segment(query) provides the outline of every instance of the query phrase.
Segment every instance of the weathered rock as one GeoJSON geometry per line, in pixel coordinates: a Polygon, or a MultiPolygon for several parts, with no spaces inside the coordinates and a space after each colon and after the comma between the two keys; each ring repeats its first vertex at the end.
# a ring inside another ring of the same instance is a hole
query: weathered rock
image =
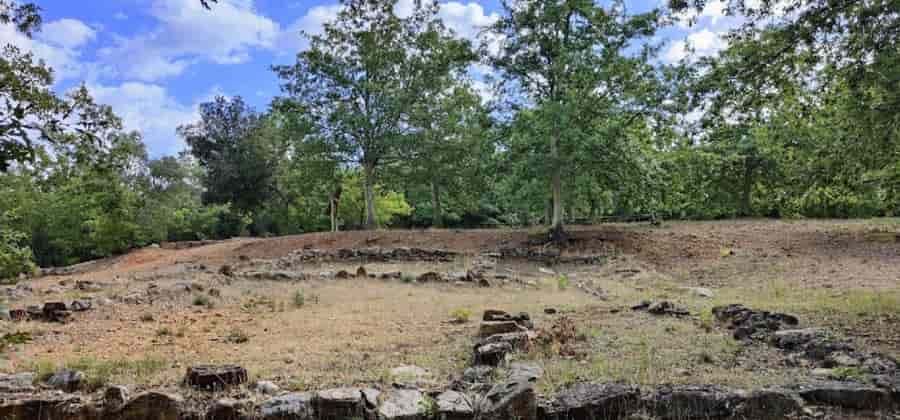
{"type": "Polygon", "coordinates": [[[322,420],[335,420],[351,418],[363,418],[366,410],[364,395],[361,389],[357,388],[337,388],[317,392],[316,397],[316,407],[317,419],[322,420]]]}
{"type": "Polygon", "coordinates": [[[232,266],[228,264],[224,264],[226,265],[222,265],[218,271],[218,273],[225,276],[230,277],[234,276],[234,270],[232,266]]]}
{"type": "Polygon", "coordinates": [[[254,388],[255,388],[256,392],[266,395],[272,395],[276,394],[280,391],[280,387],[274,383],[270,381],[257,381],[254,388]]]}
{"type": "Polygon", "coordinates": [[[10,316],[10,320],[15,322],[19,322],[27,320],[29,316],[27,311],[24,309],[13,309],[9,311],[10,316]]]}
{"type": "Polygon", "coordinates": [[[772,389],[764,389],[747,392],[740,391],[738,401],[734,411],[734,416],[739,419],[778,420],[788,418],[792,415],[802,411],[802,401],[797,394],[786,390],[772,389]]]}
{"type": "Polygon", "coordinates": [[[88,292],[98,292],[103,290],[104,285],[93,281],[87,280],[79,280],[75,282],[75,288],[81,291],[88,292]]]}
{"type": "Polygon", "coordinates": [[[400,384],[419,385],[431,381],[431,374],[427,370],[417,366],[409,365],[403,365],[390,370],[390,374],[393,381],[400,384]]]}
{"type": "Polygon", "coordinates": [[[488,344],[504,342],[509,343],[513,351],[528,351],[530,347],[532,338],[533,332],[523,331],[519,331],[519,332],[496,334],[491,335],[478,341],[474,347],[477,348],[488,344]]]}
{"type": "Polygon", "coordinates": [[[463,372],[461,380],[468,383],[485,383],[489,382],[494,371],[494,367],[487,365],[478,365],[476,366],[468,367],[463,372]]]}
{"type": "Polygon", "coordinates": [[[259,416],[262,420],[310,420],[315,418],[314,403],[314,393],[302,392],[300,393],[292,393],[269,399],[260,404],[258,408],[259,416]]]}
{"type": "Polygon", "coordinates": [[[858,359],[845,352],[836,352],[826,356],[823,364],[827,367],[857,367],[863,363],[858,359]]]}
{"type": "Polygon", "coordinates": [[[139,394],[125,404],[118,410],[114,410],[110,412],[106,412],[104,418],[111,420],[145,420],[149,419],[156,420],[181,420],[184,403],[183,399],[179,396],[160,392],[152,391],[139,394]]]}
{"type": "Polygon", "coordinates": [[[205,415],[204,420],[248,420],[253,419],[253,404],[249,401],[226,398],[218,400],[209,408],[205,415]]]}
{"type": "Polygon", "coordinates": [[[479,414],[479,418],[483,420],[537,420],[537,405],[533,385],[534,381],[515,379],[510,379],[493,386],[488,393],[479,400],[476,405],[476,410],[479,414]]]}
{"type": "Polygon", "coordinates": [[[820,383],[803,385],[799,392],[800,397],[808,403],[816,405],[825,405],[853,409],[883,410],[890,409],[893,403],[891,396],[887,390],[855,383],[843,382],[824,382],[820,383]]]}
{"type": "Polygon", "coordinates": [[[418,390],[412,389],[396,389],[389,392],[387,396],[378,407],[377,411],[379,419],[390,420],[424,420],[430,417],[433,411],[437,410],[436,403],[418,390]]]}
{"type": "Polygon", "coordinates": [[[657,302],[650,304],[647,308],[647,312],[656,315],[669,315],[682,316],[689,315],[688,311],[668,301],[662,300],[664,301],[657,302]]]}
{"type": "Polygon", "coordinates": [[[479,331],[479,336],[486,337],[497,334],[516,333],[526,331],[526,328],[515,321],[483,321],[480,326],[479,331]]]}
{"type": "Polygon", "coordinates": [[[128,391],[126,387],[122,386],[109,386],[104,391],[103,397],[104,407],[107,410],[119,410],[128,400],[128,391]]]}
{"type": "Polygon", "coordinates": [[[0,399],[0,419],[17,420],[44,420],[69,419],[76,420],[96,418],[96,412],[84,404],[80,398],[66,394],[56,394],[52,395],[27,395],[20,398],[10,399],[6,398],[0,399]]]}
{"type": "Polygon", "coordinates": [[[417,276],[416,281],[422,283],[441,282],[444,280],[439,273],[435,272],[426,272],[417,276]]]}
{"type": "Polygon", "coordinates": [[[437,411],[437,416],[439,420],[471,420],[475,414],[470,400],[465,394],[452,390],[448,390],[440,394],[436,397],[437,411]]]}
{"type": "Polygon", "coordinates": [[[92,308],[92,301],[87,299],[80,299],[78,300],[74,300],[70,306],[71,310],[77,312],[86,311],[92,308]]]}
{"type": "Polygon", "coordinates": [[[7,393],[22,393],[34,391],[33,382],[34,384],[35,374],[30,372],[24,372],[26,373],[5,374],[0,375],[0,392],[7,393]]]}
{"type": "Polygon", "coordinates": [[[656,390],[647,402],[650,409],[658,418],[666,420],[670,419],[677,420],[722,418],[729,417],[739,399],[737,395],[727,390],[713,386],[689,386],[674,387],[664,386],[656,390]]]}
{"type": "Polygon", "coordinates": [[[637,387],[613,383],[607,384],[579,383],[559,393],[550,405],[542,408],[545,412],[541,418],[559,420],[623,419],[640,410],[640,392],[637,387]]]}
{"type": "Polygon", "coordinates": [[[47,381],[48,386],[67,392],[75,392],[80,390],[85,381],[85,375],[83,372],[67,369],[61,369],[52,375],[47,381]]]}
{"type": "Polygon", "coordinates": [[[807,344],[814,340],[824,338],[825,334],[824,330],[816,328],[806,328],[804,329],[798,329],[784,330],[775,332],[772,338],[772,344],[776,347],[786,350],[798,350],[807,344]]]}
{"type": "Polygon", "coordinates": [[[388,272],[382,273],[379,277],[382,279],[398,279],[402,277],[402,273],[398,271],[394,271],[392,272],[388,272]]]}
{"type": "Polygon", "coordinates": [[[222,390],[231,386],[239,385],[245,383],[248,378],[247,370],[239,366],[231,365],[200,365],[188,367],[185,379],[186,384],[195,389],[210,391],[215,391],[222,390]]]}
{"type": "Polygon", "coordinates": [[[739,304],[732,304],[730,305],[713,307],[712,312],[718,321],[728,324],[728,328],[734,330],[733,335],[735,339],[740,340],[749,339],[759,334],[766,335],[784,328],[797,326],[799,322],[797,318],[791,315],[780,313],[774,313],[766,311],[758,311],[747,308],[739,304]]]}
{"type": "Polygon", "coordinates": [[[475,348],[473,363],[475,365],[480,365],[497,366],[505,360],[507,354],[511,353],[513,350],[511,343],[501,341],[481,345],[475,348]]]}
{"type": "Polygon", "coordinates": [[[306,279],[306,274],[302,272],[279,270],[273,270],[269,271],[253,271],[242,273],[243,277],[248,277],[260,280],[287,281],[297,281],[306,279]]]}
{"type": "Polygon", "coordinates": [[[353,276],[347,271],[345,270],[340,270],[335,273],[334,277],[337,279],[348,279],[353,276]]]}

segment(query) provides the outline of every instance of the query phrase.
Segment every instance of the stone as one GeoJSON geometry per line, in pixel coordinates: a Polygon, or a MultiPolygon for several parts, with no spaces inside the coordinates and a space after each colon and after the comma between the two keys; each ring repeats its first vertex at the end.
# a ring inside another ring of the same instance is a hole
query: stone
{"type": "Polygon", "coordinates": [[[80,299],[78,300],[74,300],[70,306],[71,310],[75,312],[86,311],[92,308],[92,301],[87,299],[80,299]]]}
{"type": "Polygon", "coordinates": [[[547,314],[555,314],[559,311],[555,308],[549,307],[548,308],[544,308],[544,313],[547,314]]]}
{"type": "Polygon", "coordinates": [[[324,390],[316,393],[316,407],[317,419],[322,420],[335,420],[351,418],[363,418],[366,410],[364,395],[361,389],[357,388],[337,388],[335,389],[324,390]]]}
{"type": "Polygon", "coordinates": [[[79,280],[75,282],[75,288],[81,291],[86,292],[98,292],[103,290],[103,285],[89,280],[79,280]]]}
{"type": "Polygon", "coordinates": [[[35,374],[31,372],[24,372],[26,373],[6,374],[0,375],[0,392],[7,393],[17,393],[30,392],[34,391],[33,382],[34,384],[35,374]]]}
{"type": "Polygon", "coordinates": [[[6,307],[0,307],[0,320],[7,321],[13,321],[12,316],[10,313],[10,309],[6,307]]]}
{"type": "Polygon", "coordinates": [[[207,391],[219,391],[229,387],[242,384],[246,382],[248,378],[248,373],[244,368],[234,365],[196,365],[188,368],[185,379],[185,383],[189,386],[195,389],[207,391]]]}
{"type": "Polygon", "coordinates": [[[853,357],[845,352],[836,352],[826,356],[824,361],[826,366],[831,367],[859,367],[862,363],[858,358],[853,357]]]}
{"type": "Polygon", "coordinates": [[[431,379],[431,374],[426,369],[412,365],[401,365],[403,366],[396,367],[390,370],[391,377],[394,382],[402,384],[413,384],[411,385],[421,384],[427,382],[431,379]]]}
{"type": "Polygon", "coordinates": [[[816,339],[824,337],[824,331],[817,328],[808,328],[804,329],[796,329],[776,331],[772,339],[772,343],[774,346],[784,350],[796,350],[816,339]]]}
{"type": "Polygon", "coordinates": [[[235,274],[234,270],[232,266],[228,264],[224,264],[226,265],[222,265],[218,271],[219,274],[229,277],[233,277],[235,274]]]}
{"type": "Polygon", "coordinates": [[[726,390],[715,386],[701,386],[688,385],[684,386],[663,386],[650,396],[648,405],[653,413],[662,420],[677,420],[723,418],[728,417],[732,414],[732,410],[738,399],[737,395],[726,390]]]}
{"type": "Polygon", "coordinates": [[[656,315],[671,315],[680,316],[689,315],[688,311],[668,301],[662,301],[653,303],[646,308],[647,312],[656,315]]]}
{"type": "Polygon", "coordinates": [[[118,410],[107,412],[108,418],[119,420],[181,420],[184,401],[180,396],[156,391],[150,391],[138,395],[126,403],[118,410]]]}
{"type": "Polygon", "coordinates": [[[429,409],[435,410],[438,408],[430,406],[436,403],[418,390],[412,389],[396,389],[389,392],[378,407],[377,411],[379,419],[390,420],[426,420],[429,416],[429,409]]]}
{"type": "Polygon", "coordinates": [[[382,279],[398,279],[402,277],[402,273],[398,271],[394,271],[392,272],[388,272],[382,273],[379,277],[382,279]]]}
{"type": "Polygon", "coordinates": [[[464,370],[461,378],[464,382],[471,383],[484,383],[489,382],[494,371],[494,367],[487,365],[478,365],[476,366],[469,367],[464,370]]]}
{"type": "Polygon", "coordinates": [[[314,413],[314,394],[307,392],[302,392],[298,393],[292,393],[272,398],[261,403],[258,408],[259,416],[262,420],[311,420],[315,418],[314,413]]]}
{"type": "Polygon", "coordinates": [[[476,410],[479,414],[479,419],[484,420],[537,420],[537,404],[532,381],[528,380],[510,379],[493,386],[476,404],[476,410]]]}
{"type": "Polygon", "coordinates": [[[122,386],[109,386],[104,391],[103,398],[105,410],[117,410],[123,406],[128,400],[128,391],[126,387],[122,386]]]}
{"type": "Polygon", "coordinates": [[[28,320],[28,312],[24,309],[13,309],[9,311],[10,319],[15,322],[19,322],[28,320]]]}
{"type": "Polygon", "coordinates": [[[337,279],[348,279],[352,276],[348,271],[344,270],[340,270],[335,273],[334,277],[337,279]]]}
{"type": "Polygon", "coordinates": [[[438,282],[442,282],[443,280],[440,274],[432,271],[433,272],[426,272],[417,276],[416,281],[422,283],[438,282]]]}
{"type": "Polygon", "coordinates": [[[250,420],[254,418],[252,404],[250,401],[240,400],[227,398],[217,400],[207,411],[203,420],[250,420]]]}
{"type": "Polygon", "coordinates": [[[52,375],[47,381],[47,385],[53,388],[61,390],[65,392],[75,392],[80,390],[86,379],[85,374],[82,372],[68,369],[61,369],[52,375]]]}
{"type": "Polygon", "coordinates": [[[280,391],[280,387],[274,383],[270,381],[256,381],[255,388],[256,392],[266,395],[272,395],[276,394],[280,391]]]}
{"type": "Polygon", "coordinates": [[[714,297],[714,293],[711,289],[703,287],[689,287],[686,289],[696,296],[706,298],[710,298],[714,297]]]}
{"type": "Polygon", "coordinates": [[[522,362],[517,362],[510,364],[507,374],[507,379],[513,381],[526,381],[534,383],[543,376],[544,372],[540,366],[534,363],[522,362]]]}
{"type": "Polygon", "coordinates": [[[465,394],[451,390],[440,393],[436,398],[438,418],[442,420],[471,420],[474,416],[474,411],[470,400],[465,394]]]}
{"type": "Polygon", "coordinates": [[[475,348],[494,343],[506,342],[510,344],[513,351],[527,352],[530,348],[533,332],[523,331],[518,332],[494,334],[480,340],[476,343],[475,348]]]}
{"type": "Polygon", "coordinates": [[[800,397],[809,404],[834,406],[851,409],[884,410],[890,409],[893,403],[891,396],[887,390],[856,383],[831,381],[804,385],[799,392],[800,397]]]}
{"type": "Polygon", "coordinates": [[[728,324],[728,328],[735,330],[733,335],[736,340],[752,339],[754,335],[761,334],[765,335],[789,327],[795,327],[800,322],[797,318],[791,315],[780,313],[774,313],[766,311],[758,311],[747,308],[739,304],[729,304],[731,305],[719,306],[712,308],[713,314],[719,322],[728,324]]]}
{"type": "Polygon", "coordinates": [[[487,337],[496,334],[516,333],[525,331],[528,329],[515,321],[484,321],[480,324],[479,333],[479,337],[487,337]]]}
{"type": "Polygon", "coordinates": [[[769,419],[773,420],[789,418],[793,415],[801,412],[804,404],[797,394],[786,390],[774,389],[762,389],[747,392],[742,390],[738,392],[739,397],[738,402],[734,410],[734,417],[742,419],[769,419]]]}
{"type": "Polygon", "coordinates": [[[63,302],[46,302],[43,306],[43,311],[46,315],[55,311],[64,311],[68,310],[67,305],[63,302]]]}
{"type": "Polygon", "coordinates": [[[511,344],[507,342],[496,342],[485,344],[475,348],[473,363],[475,365],[479,365],[498,366],[506,359],[506,355],[513,351],[511,344]]]}
{"type": "MultiPolygon", "coordinates": [[[[90,419],[97,417],[96,413],[91,411],[89,407],[85,406],[80,398],[66,394],[41,394],[39,395],[25,395],[20,398],[6,398],[0,399],[0,419],[21,420],[90,419]]],[[[162,420],[171,420],[167,418],[162,420]]]]}
{"type": "Polygon", "coordinates": [[[369,273],[366,271],[366,267],[360,266],[356,270],[356,277],[360,277],[361,278],[365,277],[369,277],[369,273]]]}
{"type": "Polygon", "coordinates": [[[579,383],[560,392],[545,410],[546,414],[542,418],[563,420],[623,419],[638,411],[640,407],[640,390],[634,386],[611,383],[606,384],[586,383],[579,383]]]}

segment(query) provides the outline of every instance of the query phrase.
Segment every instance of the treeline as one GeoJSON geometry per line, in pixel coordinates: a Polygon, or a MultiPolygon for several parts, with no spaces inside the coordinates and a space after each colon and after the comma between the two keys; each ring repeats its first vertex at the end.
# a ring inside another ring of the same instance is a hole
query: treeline
{"type": "MultiPolygon", "coordinates": [[[[659,58],[658,31],[705,2],[672,1],[668,8],[630,15],[619,1],[605,7],[590,0],[505,1],[501,20],[484,30],[482,46],[459,38],[439,20],[436,3],[423,2],[410,16],[396,16],[393,1],[346,0],[337,20],[325,26],[291,65],[273,67],[282,82],[282,92],[266,110],[254,110],[240,98],[219,98],[200,106],[200,120],[176,130],[188,147],[176,157],[149,159],[139,134],[125,132],[109,108],[95,104],[83,88],[62,97],[52,92],[52,71],[29,54],[7,46],[0,60],[4,103],[0,131],[0,277],[9,277],[38,265],[60,265],[119,253],[133,247],[168,241],[383,227],[478,227],[548,225],[555,239],[565,238],[564,224],[589,222],[605,216],[647,214],[669,219],[709,219],[739,217],[863,217],[893,215],[900,209],[900,56],[897,2],[834,0],[794,0],[789,5],[731,1],[728,10],[746,18],[746,23],[729,34],[727,48],[714,56],[665,65],[659,58]]],[[[41,23],[36,7],[0,0],[0,23],[15,25],[28,36],[41,23]]]]}

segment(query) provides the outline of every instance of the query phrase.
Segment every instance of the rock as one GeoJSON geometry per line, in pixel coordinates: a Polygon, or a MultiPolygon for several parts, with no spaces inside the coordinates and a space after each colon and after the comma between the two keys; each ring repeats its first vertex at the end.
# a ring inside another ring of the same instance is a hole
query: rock
{"type": "Polygon", "coordinates": [[[475,348],[494,343],[506,342],[510,344],[512,350],[524,352],[530,349],[533,332],[523,331],[519,331],[520,332],[494,334],[480,340],[476,343],[475,348]]]}
{"type": "Polygon", "coordinates": [[[96,411],[85,405],[80,398],[66,394],[40,394],[38,395],[25,395],[20,398],[6,398],[0,399],[0,419],[23,420],[88,419],[97,418],[96,411]]]}
{"type": "Polygon", "coordinates": [[[75,392],[80,390],[85,381],[85,375],[83,372],[67,369],[61,369],[52,375],[46,382],[48,386],[67,392],[75,392]]]}
{"type": "Polygon", "coordinates": [[[382,279],[398,279],[402,277],[402,273],[398,271],[392,271],[394,272],[390,272],[382,273],[379,277],[382,279]]]}
{"type": "Polygon", "coordinates": [[[236,400],[229,398],[223,398],[215,402],[206,412],[206,415],[202,418],[205,420],[249,420],[253,419],[253,405],[250,401],[236,400]]]}
{"type": "Polygon", "coordinates": [[[862,363],[862,367],[869,372],[873,374],[880,375],[892,374],[896,372],[900,371],[900,365],[897,361],[890,357],[879,354],[870,354],[865,357],[862,363]]]}
{"type": "Polygon", "coordinates": [[[518,362],[510,364],[507,374],[507,379],[513,381],[525,381],[534,383],[543,376],[544,372],[542,368],[537,364],[524,362],[518,362]]]}
{"type": "Polygon", "coordinates": [[[348,279],[352,276],[351,275],[348,271],[344,270],[340,270],[335,273],[334,277],[337,279],[348,279]]]}
{"type": "Polygon", "coordinates": [[[563,420],[562,419],[623,419],[640,410],[640,392],[638,388],[633,386],[612,383],[608,384],[579,383],[559,393],[546,409],[546,414],[540,418],[563,420]]]}
{"type": "Polygon", "coordinates": [[[128,391],[126,387],[122,386],[110,386],[105,389],[103,396],[104,406],[105,410],[119,410],[128,400],[128,391]]]}
{"type": "Polygon", "coordinates": [[[549,307],[548,308],[544,308],[544,313],[547,314],[555,314],[559,311],[555,308],[549,307]]]}
{"type": "Polygon", "coordinates": [[[494,367],[487,365],[477,365],[465,369],[462,375],[462,381],[469,383],[485,383],[489,382],[494,371],[494,367]]]}
{"type": "Polygon", "coordinates": [[[643,310],[647,310],[645,309],[649,308],[652,303],[652,302],[648,300],[644,300],[639,303],[631,307],[631,310],[636,311],[643,310]]]}
{"type": "Polygon", "coordinates": [[[737,395],[721,388],[713,386],[698,386],[688,385],[675,387],[669,386],[662,386],[652,395],[647,403],[651,409],[660,419],[669,420],[705,419],[730,417],[732,410],[738,399],[737,395]]]}
{"type": "Polygon", "coordinates": [[[784,328],[796,326],[799,322],[797,318],[791,315],[779,313],[773,313],[766,311],[756,311],[745,307],[739,304],[733,304],[729,305],[713,307],[712,312],[718,321],[728,324],[728,328],[734,330],[733,335],[735,339],[740,340],[749,339],[758,334],[766,335],[784,328]]]}
{"type": "Polygon", "coordinates": [[[179,396],[162,392],[150,391],[138,395],[122,406],[119,410],[115,410],[109,414],[109,418],[113,418],[117,420],[182,420],[182,410],[184,403],[183,399],[179,396]]]}
{"type": "Polygon", "coordinates": [[[379,419],[390,420],[426,420],[429,416],[429,410],[437,410],[437,407],[431,407],[435,402],[417,390],[411,389],[397,389],[389,392],[386,398],[382,401],[377,410],[379,419]]]}
{"type": "Polygon", "coordinates": [[[92,308],[92,301],[87,299],[80,299],[78,300],[74,300],[70,306],[71,310],[75,312],[86,311],[92,308]]]}
{"type": "Polygon", "coordinates": [[[11,321],[13,320],[9,308],[8,308],[4,306],[0,308],[0,320],[7,321],[11,321]]]}
{"type": "Polygon", "coordinates": [[[776,331],[772,339],[772,344],[777,347],[784,350],[796,350],[816,339],[824,337],[824,331],[817,328],[808,328],[804,329],[797,329],[776,331]]]}
{"type": "Polygon", "coordinates": [[[738,403],[734,410],[734,417],[742,419],[772,419],[772,420],[789,418],[793,415],[801,412],[803,407],[802,400],[794,393],[785,390],[773,389],[763,389],[748,392],[740,391],[739,396],[738,403]]]}
{"type": "Polygon", "coordinates": [[[35,374],[30,372],[24,372],[26,373],[6,374],[0,375],[0,392],[5,393],[17,393],[30,392],[34,391],[33,382],[34,384],[35,374]]]}
{"type": "Polygon", "coordinates": [[[860,360],[851,356],[845,352],[836,352],[826,356],[824,361],[826,366],[831,367],[859,367],[862,363],[860,360]]]}
{"type": "Polygon", "coordinates": [[[688,287],[686,289],[696,296],[706,298],[710,298],[714,297],[714,293],[711,289],[702,287],[688,287]]]}
{"type": "Polygon", "coordinates": [[[390,370],[390,374],[393,381],[397,383],[415,385],[424,383],[430,381],[431,375],[427,370],[417,366],[409,365],[403,365],[390,370]]]}
{"type": "Polygon", "coordinates": [[[311,420],[315,418],[314,413],[314,394],[307,392],[293,393],[269,399],[260,404],[258,409],[261,420],[279,420],[283,419],[300,420],[311,420]]]}
{"type": "Polygon", "coordinates": [[[513,349],[509,342],[495,342],[476,347],[474,351],[474,356],[473,365],[479,365],[498,366],[506,359],[506,355],[512,352],[513,349]]]}
{"type": "Polygon", "coordinates": [[[235,274],[234,270],[232,266],[228,264],[224,264],[226,265],[222,265],[218,271],[219,274],[229,277],[233,277],[235,274]]]}
{"type": "Polygon", "coordinates": [[[255,387],[256,392],[266,395],[275,395],[280,391],[280,387],[274,383],[270,381],[257,381],[255,387]]]}
{"type": "Polygon", "coordinates": [[[19,322],[28,320],[28,312],[24,309],[13,309],[9,310],[10,320],[15,322],[19,322]]]}
{"type": "Polygon", "coordinates": [[[368,274],[364,266],[359,266],[356,271],[356,276],[360,278],[363,278],[368,277],[368,274]]]}
{"type": "Polygon", "coordinates": [[[456,271],[458,272],[451,272],[447,273],[446,277],[448,281],[455,282],[461,282],[472,281],[469,277],[466,272],[456,271]]]}
{"type": "Polygon", "coordinates": [[[436,399],[437,406],[438,418],[442,420],[471,420],[474,416],[474,411],[471,403],[465,394],[452,390],[448,390],[438,395],[436,399]]]}
{"type": "Polygon", "coordinates": [[[242,384],[246,382],[248,378],[247,370],[237,365],[223,365],[219,366],[211,365],[200,365],[188,367],[185,379],[186,384],[195,389],[210,391],[219,391],[229,387],[242,384]]]}
{"type": "Polygon", "coordinates": [[[436,272],[426,272],[417,276],[416,281],[422,283],[438,282],[442,282],[443,280],[440,274],[436,272]]]}
{"type": "Polygon", "coordinates": [[[338,388],[334,389],[324,390],[316,393],[316,408],[317,418],[322,419],[363,418],[365,414],[366,410],[364,395],[361,389],[357,388],[338,388]]]}
{"type": "Polygon", "coordinates": [[[656,315],[669,315],[682,316],[689,315],[688,311],[684,309],[679,307],[672,303],[666,300],[658,302],[653,303],[646,308],[647,312],[656,315]]]}
{"type": "Polygon", "coordinates": [[[890,409],[892,405],[892,399],[887,390],[855,383],[841,382],[823,382],[801,386],[799,393],[800,397],[808,403],[816,405],[826,405],[852,409],[885,410],[890,409]]]}
{"type": "Polygon", "coordinates": [[[103,290],[104,286],[103,284],[98,283],[88,280],[80,280],[75,282],[75,288],[81,291],[86,292],[99,292],[103,290]]]}
{"type": "Polygon", "coordinates": [[[522,327],[515,321],[483,321],[480,326],[479,331],[479,337],[487,337],[496,334],[516,333],[526,331],[526,328],[522,327]]]}
{"type": "Polygon", "coordinates": [[[533,381],[514,379],[510,379],[494,386],[476,404],[476,410],[479,414],[479,419],[484,420],[537,420],[537,406],[535,394],[533,387],[533,381]]]}

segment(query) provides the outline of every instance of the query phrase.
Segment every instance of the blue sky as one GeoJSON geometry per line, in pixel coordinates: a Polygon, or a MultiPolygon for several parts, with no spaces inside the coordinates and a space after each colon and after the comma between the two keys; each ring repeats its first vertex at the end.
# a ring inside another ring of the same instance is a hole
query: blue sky
{"type": "MultiPolygon", "coordinates": [[[[196,105],[219,95],[239,95],[262,111],[278,92],[278,81],[269,68],[272,64],[292,63],[296,53],[306,47],[299,31],[315,32],[338,12],[339,0],[222,0],[210,11],[201,8],[198,0],[33,0],[43,9],[44,27],[33,39],[27,39],[7,26],[0,26],[0,44],[11,43],[32,51],[56,70],[56,90],[63,91],[84,82],[98,101],[111,105],[129,129],[141,131],[152,157],[176,153],[185,147],[175,133],[176,126],[196,120],[196,105]]],[[[668,42],[660,58],[664,61],[678,60],[686,55],[686,42],[701,55],[714,53],[725,45],[721,35],[736,23],[736,18],[723,16],[722,4],[712,0],[693,25],[677,24],[662,31],[660,37],[668,42]]],[[[441,2],[441,17],[461,36],[474,38],[480,26],[490,24],[499,12],[498,0],[456,0],[441,2]]],[[[655,6],[659,0],[647,1],[629,0],[628,5],[630,11],[641,11],[655,6]]],[[[409,5],[412,0],[400,0],[398,9],[409,5]]]]}

